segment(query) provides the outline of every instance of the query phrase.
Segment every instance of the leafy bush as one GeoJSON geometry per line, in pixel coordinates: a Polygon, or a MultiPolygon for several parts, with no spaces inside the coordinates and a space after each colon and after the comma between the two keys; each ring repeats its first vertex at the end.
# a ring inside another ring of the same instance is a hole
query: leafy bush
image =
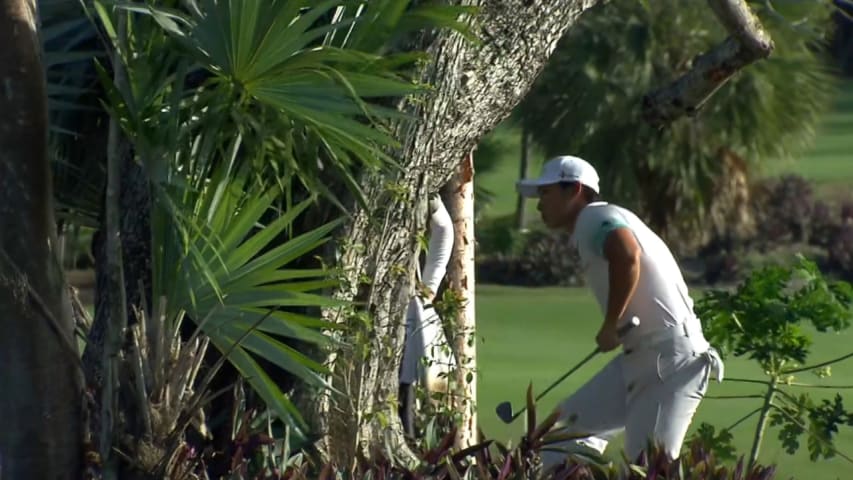
{"type": "Polygon", "coordinates": [[[518,253],[501,253],[483,258],[478,263],[477,277],[479,282],[521,286],[575,286],[583,284],[576,252],[567,233],[557,233],[534,231],[524,236],[524,242],[518,253]]]}
{"type": "Polygon", "coordinates": [[[739,278],[742,271],[741,262],[740,263],[741,256],[736,252],[725,250],[719,250],[705,255],[705,263],[704,280],[710,285],[735,281],[739,278]]]}
{"type": "Polygon", "coordinates": [[[808,240],[811,223],[810,218],[815,203],[813,190],[810,182],[800,175],[789,174],[776,179],[767,180],[758,184],[754,190],[753,203],[757,224],[757,239],[771,243],[790,242],[803,242],[808,240]]]}
{"type": "Polygon", "coordinates": [[[842,215],[827,202],[822,200],[819,200],[814,203],[810,218],[811,226],[810,230],[809,243],[822,247],[828,247],[831,240],[837,233],[841,226],[843,221],[842,215]]]}
{"type": "Polygon", "coordinates": [[[750,465],[758,458],[764,432],[768,426],[780,426],[779,437],[789,454],[799,449],[799,438],[806,434],[811,460],[831,457],[839,453],[832,444],[839,425],[853,425],[853,417],[845,410],[840,396],[833,401],[814,401],[806,394],[794,394],[789,387],[838,388],[830,385],[817,385],[796,381],[796,374],[815,371],[821,378],[829,375],[828,366],[851,357],[853,353],[809,366],[802,366],[811,356],[812,339],[806,327],[821,332],[840,332],[849,328],[853,319],[853,286],[845,282],[826,280],[813,262],[800,257],[796,263],[789,265],[772,265],[755,271],[735,289],[710,291],[697,302],[695,309],[698,316],[703,319],[708,340],[719,349],[721,354],[746,357],[758,363],[765,379],[750,379],[730,378],[725,381],[763,385],[766,391],[762,406],[737,422],[737,424],[758,413],[758,424],[750,457],[750,465]]]}
{"type": "Polygon", "coordinates": [[[829,256],[829,267],[847,279],[853,280],[853,222],[848,221],[838,229],[828,243],[827,249],[829,256]]]}
{"type": "Polygon", "coordinates": [[[476,227],[477,254],[485,256],[504,255],[514,253],[522,248],[524,241],[524,234],[515,229],[514,216],[510,214],[502,216],[485,218],[477,222],[476,227]]]}

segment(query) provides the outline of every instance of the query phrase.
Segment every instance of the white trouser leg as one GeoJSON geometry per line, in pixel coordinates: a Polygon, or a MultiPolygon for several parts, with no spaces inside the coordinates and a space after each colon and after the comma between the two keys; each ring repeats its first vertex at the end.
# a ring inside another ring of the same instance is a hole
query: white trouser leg
{"type": "Polygon", "coordinates": [[[425,355],[425,341],[423,333],[423,310],[421,302],[414,297],[410,302],[406,314],[406,336],[400,370],[399,383],[412,384],[424,378],[421,362],[421,358],[425,355]]]}
{"type": "Polygon", "coordinates": [[[707,390],[713,362],[709,354],[694,354],[688,342],[663,352],[659,351],[637,352],[626,356],[626,382],[629,390],[625,431],[625,452],[629,460],[636,460],[641,452],[647,447],[649,441],[653,441],[665,450],[671,460],[679,456],[686,433],[697,409],[707,390]],[[642,367],[650,365],[653,369],[653,376],[648,374],[650,369],[642,367]]]}
{"type": "Polygon", "coordinates": [[[568,452],[581,450],[585,447],[597,450],[602,453],[610,438],[624,428],[626,416],[626,393],[622,370],[621,353],[578,390],[559,405],[560,416],[554,430],[560,429],[560,433],[589,434],[588,440],[570,440],[549,445],[541,452],[541,459],[546,470],[566,460],[568,452]],[[552,451],[556,449],[563,451],[552,451]]]}

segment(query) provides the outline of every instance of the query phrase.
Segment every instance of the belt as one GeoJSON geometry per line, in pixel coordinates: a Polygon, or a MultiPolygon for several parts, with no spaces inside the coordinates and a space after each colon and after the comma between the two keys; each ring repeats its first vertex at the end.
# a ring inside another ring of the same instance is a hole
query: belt
{"type": "MultiPolygon", "coordinates": [[[[690,338],[702,345],[702,348],[698,348],[693,355],[705,357],[710,363],[710,370],[709,374],[715,374],[717,382],[722,382],[724,374],[724,365],[717,351],[705,339],[698,319],[692,318],[677,325],[653,331],[639,336],[631,342],[638,345],[642,345],[643,348],[652,348],[665,342],[681,338],[690,338]]],[[[630,355],[636,348],[626,347],[624,351],[625,355],[630,355]]]]}
{"type": "Polygon", "coordinates": [[[674,326],[656,330],[637,337],[636,342],[644,345],[653,346],[665,341],[683,337],[699,339],[704,339],[704,335],[702,331],[701,325],[697,319],[691,319],[682,322],[674,326]]]}

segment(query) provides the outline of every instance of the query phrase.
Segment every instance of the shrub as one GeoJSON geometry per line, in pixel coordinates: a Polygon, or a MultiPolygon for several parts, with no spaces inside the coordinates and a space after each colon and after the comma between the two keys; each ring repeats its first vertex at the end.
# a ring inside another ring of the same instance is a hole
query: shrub
{"type": "Polygon", "coordinates": [[[813,206],[810,219],[811,225],[809,239],[810,244],[822,247],[828,247],[831,240],[836,234],[842,225],[843,219],[842,215],[827,202],[819,199],[813,206]]]}
{"type": "Polygon", "coordinates": [[[557,233],[534,231],[525,235],[523,244],[518,253],[500,254],[485,257],[478,261],[478,282],[522,286],[575,286],[583,284],[577,256],[567,233],[557,233]]]}
{"type": "Polygon", "coordinates": [[[712,285],[719,283],[726,283],[733,282],[739,279],[742,271],[742,267],[740,261],[741,255],[727,250],[719,250],[713,253],[708,253],[705,257],[705,262],[704,279],[707,284],[712,285]]]}
{"type": "Polygon", "coordinates": [[[761,182],[755,188],[752,202],[757,222],[757,239],[774,243],[790,241],[799,242],[808,240],[811,213],[814,206],[814,195],[811,183],[802,176],[791,174],[761,182]]]}
{"type": "Polygon", "coordinates": [[[514,216],[511,214],[502,216],[485,218],[477,222],[476,227],[477,255],[490,256],[506,254],[510,254],[518,250],[522,244],[523,246],[524,234],[515,229],[514,216]]]}
{"type": "Polygon", "coordinates": [[[847,199],[843,201],[842,200],[840,209],[841,217],[842,222],[848,222],[853,221],[853,200],[847,199]]]}
{"type": "Polygon", "coordinates": [[[830,240],[827,249],[829,257],[829,264],[830,268],[837,272],[845,278],[849,280],[853,280],[853,222],[847,220],[847,223],[843,224],[833,236],[830,240]]]}

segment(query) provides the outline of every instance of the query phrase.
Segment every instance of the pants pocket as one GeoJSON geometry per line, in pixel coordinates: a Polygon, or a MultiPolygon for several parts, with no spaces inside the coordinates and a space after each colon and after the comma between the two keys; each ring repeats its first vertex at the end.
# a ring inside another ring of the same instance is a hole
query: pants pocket
{"type": "Polygon", "coordinates": [[[678,353],[670,355],[658,353],[656,362],[658,379],[662,382],[666,382],[679,372],[679,371],[695,361],[702,361],[704,358],[686,354],[678,353]]]}

